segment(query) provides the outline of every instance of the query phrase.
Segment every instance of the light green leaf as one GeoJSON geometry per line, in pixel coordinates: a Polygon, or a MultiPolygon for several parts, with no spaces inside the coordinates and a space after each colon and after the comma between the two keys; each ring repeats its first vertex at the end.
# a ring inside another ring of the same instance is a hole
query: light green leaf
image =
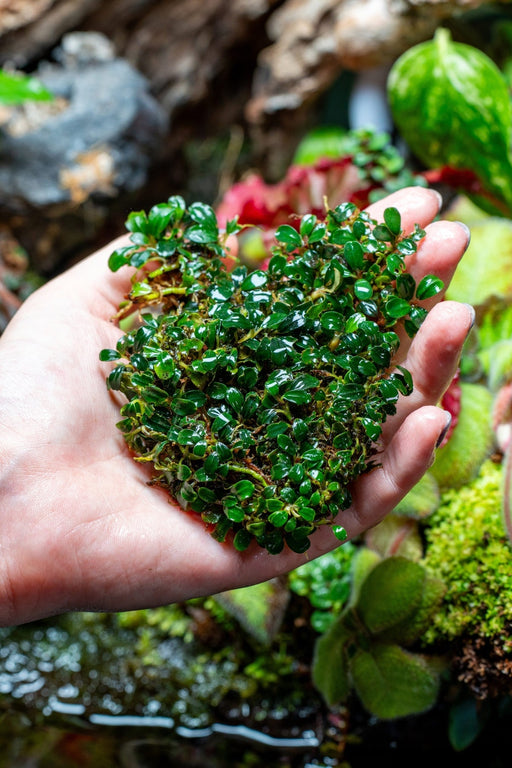
{"type": "Polygon", "coordinates": [[[356,609],[363,623],[371,634],[376,635],[402,622],[413,614],[419,606],[422,598],[427,571],[418,564],[400,556],[385,559],[372,570],[362,584],[356,609]]]}
{"type": "Polygon", "coordinates": [[[491,452],[494,444],[494,437],[491,424],[491,410],[493,401],[492,394],[485,386],[463,382],[461,386],[461,408],[457,424],[447,444],[438,450],[435,461],[430,470],[442,491],[448,488],[457,488],[469,482],[476,476],[481,465],[491,452]]]}
{"type": "Polygon", "coordinates": [[[413,47],[400,57],[391,70],[388,82],[389,100],[394,120],[401,134],[416,156],[429,167],[450,165],[456,168],[473,170],[487,189],[511,205],[512,201],[511,183],[512,169],[509,156],[512,121],[512,111],[510,97],[505,79],[492,60],[476,48],[452,41],[447,29],[438,29],[434,39],[413,47]]]}
{"type": "Polygon", "coordinates": [[[471,228],[471,241],[463,258],[460,262],[446,294],[446,298],[479,306],[484,304],[493,297],[512,298],[512,281],[510,276],[512,272],[512,221],[491,217],[476,223],[471,228]]]}
{"type": "Polygon", "coordinates": [[[400,645],[408,646],[415,642],[423,633],[427,628],[432,620],[433,614],[439,606],[446,591],[446,585],[440,579],[434,578],[427,571],[420,603],[415,610],[413,614],[409,616],[402,622],[392,627],[387,631],[379,634],[379,640],[388,643],[397,643],[400,645]]]}
{"type": "Polygon", "coordinates": [[[360,547],[353,556],[351,572],[352,586],[350,601],[351,606],[355,605],[359,597],[360,590],[364,581],[371,571],[382,559],[381,555],[375,551],[366,547],[360,547]]]}
{"type": "Polygon", "coordinates": [[[305,136],[300,143],[296,151],[293,161],[293,165],[308,165],[316,163],[319,159],[326,158],[338,158],[346,152],[346,132],[339,127],[323,126],[312,131],[305,136]]]}
{"type": "Polygon", "coordinates": [[[382,521],[368,531],[365,536],[366,545],[384,557],[402,556],[414,561],[420,560],[423,554],[423,546],[416,522],[412,519],[394,514],[388,514],[382,521]]]}
{"type": "Polygon", "coordinates": [[[406,651],[395,645],[381,644],[372,644],[371,651],[359,649],[350,661],[350,673],[357,693],[366,709],[375,716],[384,720],[397,718],[419,713],[428,710],[435,704],[439,687],[439,676],[423,657],[406,651]]]}
{"type": "Polygon", "coordinates": [[[434,476],[428,471],[420,480],[398,504],[393,511],[395,515],[405,516],[420,520],[426,518],[436,510],[440,501],[440,495],[438,485],[434,476]]]}
{"type": "Polygon", "coordinates": [[[345,648],[346,643],[351,639],[353,633],[344,623],[344,615],[334,622],[323,636],[316,641],[312,668],[312,676],[314,684],[321,693],[329,707],[347,698],[349,691],[348,664],[345,648]]]}
{"type": "Polygon", "coordinates": [[[49,101],[53,99],[52,95],[37,79],[19,74],[10,74],[0,69],[0,104],[14,105],[22,103],[26,101],[49,101]]]}

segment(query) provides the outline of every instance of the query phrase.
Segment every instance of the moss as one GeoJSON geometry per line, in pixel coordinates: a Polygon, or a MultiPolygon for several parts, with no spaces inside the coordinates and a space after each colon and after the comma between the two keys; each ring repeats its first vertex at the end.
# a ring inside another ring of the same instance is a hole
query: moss
{"type": "Polygon", "coordinates": [[[445,582],[447,590],[440,608],[423,638],[428,645],[457,638],[486,638],[502,644],[503,650],[512,651],[512,594],[509,587],[512,582],[512,551],[504,530],[501,512],[501,467],[487,460],[475,481],[457,490],[449,490],[443,494],[440,507],[429,520],[429,526],[426,530],[427,547],[424,565],[436,576],[445,582]]]}

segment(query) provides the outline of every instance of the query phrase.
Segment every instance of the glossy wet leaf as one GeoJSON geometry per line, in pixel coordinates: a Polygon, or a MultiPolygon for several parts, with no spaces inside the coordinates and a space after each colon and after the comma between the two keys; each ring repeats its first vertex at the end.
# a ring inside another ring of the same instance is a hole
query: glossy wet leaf
{"type": "MultiPolygon", "coordinates": [[[[307,213],[295,227],[281,225],[268,270],[250,270],[241,264],[228,274],[223,257],[225,253],[212,207],[198,203],[187,207],[179,196],[152,207],[149,213],[136,211],[127,218],[134,245],[110,258],[113,270],[129,264],[139,270],[158,253],[155,269],[137,272],[121,312],[140,317],[141,326],[122,337],[115,349],[101,352],[102,363],[124,359],[108,376],[107,387],[119,390],[125,397],[119,428],[136,459],[154,466],[154,480],[191,513],[198,514],[218,542],[229,542],[241,552],[253,541],[275,555],[285,548],[303,554],[310,546],[310,536],[321,525],[329,524],[340,542],[347,538],[342,512],[351,505],[351,483],[371,466],[382,423],[395,410],[398,396],[409,394],[413,383],[408,371],[399,367],[389,375],[389,367],[399,342],[394,329],[406,313],[412,336],[427,312],[416,304],[414,280],[404,270],[398,214],[390,209],[379,226],[349,203],[327,212],[324,223],[307,213]]],[[[409,237],[412,252],[420,235],[417,229],[409,237]]],[[[427,280],[420,291],[427,294],[435,283],[427,280]]]]}
{"type": "Polygon", "coordinates": [[[302,240],[299,233],[295,229],[289,225],[282,225],[277,229],[276,234],[276,239],[283,244],[289,248],[298,248],[302,244],[302,240]]]}
{"type": "Polygon", "coordinates": [[[394,235],[399,235],[401,228],[401,217],[400,212],[395,208],[391,207],[385,209],[383,216],[384,216],[384,221],[389,231],[394,235]]]}
{"type": "Polygon", "coordinates": [[[423,300],[431,298],[439,293],[443,288],[443,282],[441,279],[431,275],[428,275],[423,278],[418,285],[416,291],[416,295],[419,300],[423,300]]]}

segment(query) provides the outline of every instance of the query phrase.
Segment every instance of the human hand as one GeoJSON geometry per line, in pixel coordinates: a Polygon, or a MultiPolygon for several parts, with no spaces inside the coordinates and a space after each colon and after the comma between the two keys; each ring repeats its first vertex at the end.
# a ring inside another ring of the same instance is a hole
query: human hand
{"type": "MultiPolygon", "coordinates": [[[[69,610],[126,610],[165,604],[269,579],[340,545],[328,525],[313,534],[311,548],[302,556],[287,550],[276,556],[254,545],[242,553],[213,539],[198,516],[183,512],[162,489],[148,486],[149,467],[133,461],[115,424],[119,419],[118,393],[106,393],[105,366],[98,361],[98,350],[115,346],[121,332],[110,320],[130,285],[130,271],[123,269],[112,275],[106,262],[117,241],[89,257],[33,294],[18,311],[0,340],[0,625],[17,624],[69,610]]],[[[441,294],[425,303],[433,308],[412,343],[405,336],[400,349],[401,361],[411,372],[416,386],[412,395],[399,401],[397,413],[385,423],[379,467],[359,478],[353,487],[353,504],[339,518],[351,538],[377,523],[396,505],[432,463],[436,443],[447,426],[447,415],[436,405],[453,376],[464,340],[474,318],[468,306],[441,300],[441,294]]],[[[417,281],[427,273],[436,273],[447,286],[469,239],[464,227],[446,220],[430,224],[440,208],[437,194],[417,187],[399,191],[368,209],[373,218],[381,219],[384,207],[395,206],[401,211],[403,229],[412,229],[417,222],[428,233],[407,266],[417,281]]]]}

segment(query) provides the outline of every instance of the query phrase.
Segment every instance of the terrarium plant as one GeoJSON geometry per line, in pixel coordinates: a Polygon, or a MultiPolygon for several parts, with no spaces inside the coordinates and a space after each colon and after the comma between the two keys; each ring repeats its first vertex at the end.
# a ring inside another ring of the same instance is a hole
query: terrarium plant
{"type": "Polygon", "coordinates": [[[412,377],[406,369],[391,364],[399,343],[399,326],[413,337],[427,314],[420,302],[438,293],[443,285],[437,277],[425,276],[418,285],[405,269],[404,256],[414,253],[424,233],[418,226],[411,234],[403,235],[399,211],[389,207],[379,225],[349,202],[327,211],[323,220],[310,213],[278,228],[268,269],[251,271],[241,264],[228,271],[226,239],[241,228],[233,219],[221,234],[213,208],[199,202],[188,206],[177,195],[148,211],[131,213],[127,222],[132,244],[114,251],[109,261],[112,271],[128,265],[135,268],[131,290],[117,316],[136,318],[134,327],[121,338],[115,350],[102,350],[101,361],[119,360],[108,376],[108,387],[125,394],[119,427],[136,461],[150,463],[155,471],[151,482],[168,490],[183,508],[200,516],[219,542],[231,537],[236,550],[245,550],[254,539],[271,553],[278,554],[286,544],[295,552],[304,552],[310,545],[309,537],[321,524],[329,524],[341,541],[347,536],[336,515],[351,505],[351,482],[378,463],[377,444],[385,418],[394,413],[398,397],[412,392],[412,377]]]}
{"type": "Polygon", "coordinates": [[[445,591],[444,583],[428,573],[422,565],[399,555],[382,559],[376,552],[361,548],[354,562],[352,595],[346,607],[316,644],[313,671],[314,681],[329,705],[345,700],[353,686],[367,710],[381,719],[392,719],[424,711],[435,703],[439,687],[439,661],[410,651],[408,647],[418,640],[428,627],[445,591]]]}
{"type": "Polygon", "coordinates": [[[47,90],[40,81],[32,77],[27,76],[22,73],[16,73],[10,72],[0,69],[0,104],[15,105],[28,101],[48,101],[52,99],[52,95],[47,90]]]}

